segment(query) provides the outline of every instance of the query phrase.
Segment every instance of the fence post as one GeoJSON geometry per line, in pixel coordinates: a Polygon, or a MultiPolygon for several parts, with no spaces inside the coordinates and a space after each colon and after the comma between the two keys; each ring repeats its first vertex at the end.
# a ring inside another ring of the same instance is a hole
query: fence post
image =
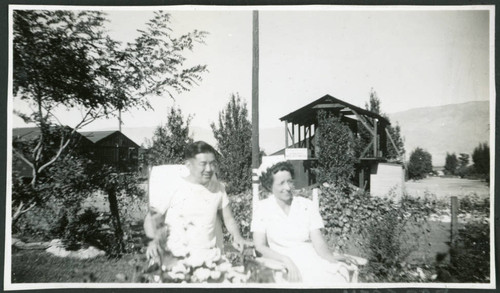
{"type": "Polygon", "coordinates": [[[451,240],[451,246],[454,247],[458,234],[458,220],[457,216],[458,212],[458,199],[456,196],[452,196],[451,199],[451,237],[450,242],[451,240]]]}

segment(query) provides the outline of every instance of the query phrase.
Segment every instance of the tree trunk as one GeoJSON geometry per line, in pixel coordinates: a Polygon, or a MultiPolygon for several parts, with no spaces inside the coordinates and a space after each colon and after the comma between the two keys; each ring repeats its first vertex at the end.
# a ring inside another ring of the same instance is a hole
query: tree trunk
{"type": "Polygon", "coordinates": [[[115,190],[108,190],[108,200],[109,202],[113,225],[115,230],[115,234],[117,251],[120,253],[124,251],[123,232],[121,224],[117,199],[116,192],[115,190]]]}

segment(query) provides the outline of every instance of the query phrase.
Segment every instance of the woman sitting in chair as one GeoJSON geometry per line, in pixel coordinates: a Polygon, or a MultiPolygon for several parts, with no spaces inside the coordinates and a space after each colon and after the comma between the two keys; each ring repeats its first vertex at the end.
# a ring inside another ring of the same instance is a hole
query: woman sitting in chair
{"type": "Polygon", "coordinates": [[[255,248],[263,257],[281,261],[285,266],[287,270],[288,281],[328,285],[350,282],[349,272],[357,267],[350,264],[344,257],[334,256],[329,249],[319,229],[324,228],[321,216],[311,200],[298,196],[293,196],[294,184],[294,171],[291,163],[282,161],[277,163],[263,171],[260,177],[261,183],[271,194],[265,199],[257,203],[254,213],[251,227],[255,248]]]}

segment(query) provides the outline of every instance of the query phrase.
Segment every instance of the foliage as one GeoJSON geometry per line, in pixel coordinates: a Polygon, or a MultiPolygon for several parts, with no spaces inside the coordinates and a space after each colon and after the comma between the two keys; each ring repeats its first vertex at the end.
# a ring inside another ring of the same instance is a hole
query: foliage
{"type": "Polygon", "coordinates": [[[477,212],[489,215],[490,207],[490,201],[489,197],[481,197],[475,193],[471,193],[466,196],[462,197],[459,202],[460,204],[459,210],[463,213],[473,213],[477,212]]]}
{"type": "Polygon", "coordinates": [[[356,152],[357,142],[349,128],[341,122],[340,118],[324,111],[318,111],[318,123],[317,142],[319,150],[318,159],[318,167],[314,168],[317,180],[322,183],[325,182],[344,185],[349,182],[354,174],[354,165],[357,161],[356,152]]]}
{"type": "Polygon", "coordinates": [[[184,120],[181,109],[179,108],[171,107],[168,115],[167,116],[167,123],[156,128],[151,142],[149,142],[147,160],[148,160],[148,164],[154,166],[168,164],[181,164],[184,160],[185,147],[189,144],[193,142],[193,140],[189,133],[189,126],[192,118],[191,114],[184,120]]]}
{"type": "MultiPolygon", "coordinates": [[[[229,197],[231,210],[233,214],[235,220],[238,225],[241,234],[243,238],[248,239],[252,239],[252,234],[250,230],[250,226],[252,217],[252,200],[253,198],[251,190],[246,191],[238,194],[234,194],[229,197]]],[[[229,243],[230,233],[226,231],[224,232],[225,243],[229,243]]]]}
{"type": "Polygon", "coordinates": [[[432,170],[432,157],[430,153],[423,149],[418,146],[410,155],[408,166],[408,173],[409,179],[422,179],[426,177],[432,170]]]}
{"type": "MultiPolygon", "coordinates": [[[[12,196],[13,204],[12,203],[13,214],[17,213],[20,206],[16,203],[20,203],[33,201],[33,207],[39,204],[40,208],[36,212],[42,215],[34,215],[30,218],[34,220],[45,214],[41,210],[46,210],[54,212],[61,208],[79,207],[81,202],[86,198],[90,196],[95,189],[88,181],[87,172],[90,165],[90,161],[81,156],[67,155],[44,170],[43,175],[39,177],[39,182],[34,188],[33,185],[19,177],[17,173],[13,174],[12,196]]],[[[21,217],[15,217],[13,221],[13,228],[15,232],[23,232],[17,229],[27,229],[25,220],[20,222],[20,227],[16,227],[21,217]]],[[[54,215],[49,212],[48,217],[41,221],[46,221],[49,227],[53,220],[54,215]]],[[[49,228],[47,227],[38,232],[43,233],[49,228]]]]}
{"type": "Polygon", "coordinates": [[[120,216],[120,208],[119,199],[121,195],[130,196],[143,197],[145,193],[144,190],[139,187],[140,179],[139,174],[133,173],[116,173],[115,167],[109,166],[97,166],[97,171],[93,172],[93,176],[89,178],[91,182],[106,194],[109,203],[110,217],[112,226],[114,230],[114,239],[112,242],[114,246],[112,250],[114,254],[119,255],[124,252],[126,252],[125,237],[122,224],[123,220],[120,216]]]}
{"type": "Polygon", "coordinates": [[[450,263],[438,260],[436,265],[437,271],[437,282],[470,283],[485,283],[490,282],[490,238],[489,223],[473,222],[468,222],[464,227],[459,230],[459,234],[456,246],[450,249],[450,263]]]}
{"type": "Polygon", "coordinates": [[[404,281],[405,275],[400,273],[406,268],[408,255],[417,249],[418,239],[425,236],[429,215],[434,209],[434,205],[428,198],[418,199],[403,196],[400,202],[395,202],[390,193],[387,198],[373,197],[362,191],[347,192],[333,186],[322,186],[320,200],[320,213],[324,221],[326,237],[330,246],[341,252],[348,253],[355,251],[369,261],[364,273],[365,281],[387,282],[404,281]]]}
{"type": "Polygon", "coordinates": [[[76,250],[82,247],[82,244],[91,244],[101,249],[107,246],[101,242],[103,236],[99,229],[101,225],[97,220],[99,216],[98,212],[90,208],[88,208],[79,214],[69,215],[66,213],[61,217],[54,235],[61,237],[63,243],[68,250],[76,250]]]}
{"type": "MultiPolygon", "coordinates": [[[[26,213],[15,226],[13,232],[22,237],[34,237],[45,240],[55,237],[62,238],[64,243],[71,249],[77,249],[88,244],[94,245],[104,250],[110,255],[117,256],[124,252],[136,250],[140,243],[127,241],[137,234],[133,229],[139,219],[143,218],[146,213],[144,209],[148,206],[145,201],[144,192],[139,186],[137,174],[117,174],[112,167],[102,167],[98,165],[88,164],[82,167],[82,160],[75,157],[68,157],[57,162],[48,169],[50,175],[45,184],[41,184],[44,188],[43,202],[34,208],[32,213],[26,213]],[[91,218],[91,211],[85,211],[86,215],[84,218],[79,218],[83,208],[82,201],[89,198],[99,190],[103,190],[110,203],[108,212],[104,212],[91,218]],[[112,226],[106,233],[91,234],[90,224],[94,224],[100,228],[112,226]],[[88,230],[90,234],[86,237],[82,230],[88,230]]],[[[23,184],[24,188],[30,188],[30,184],[23,184]]],[[[140,229],[142,234],[142,225],[140,229]]]]}
{"type": "Polygon", "coordinates": [[[376,92],[373,88],[370,89],[369,98],[369,102],[367,103],[365,103],[365,109],[377,114],[381,114],[381,102],[376,92]]]}
{"type": "Polygon", "coordinates": [[[461,176],[459,177],[463,178],[470,174],[472,170],[472,167],[467,165],[469,165],[470,156],[468,154],[464,153],[460,153],[458,159],[458,166],[456,171],[456,175],[461,176]]]}
{"type": "Polygon", "coordinates": [[[252,148],[251,142],[252,130],[251,123],[248,119],[248,112],[246,102],[243,101],[238,94],[232,94],[229,101],[224,110],[219,113],[218,123],[212,123],[211,126],[214,136],[217,141],[217,148],[221,155],[219,159],[219,166],[220,177],[226,184],[227,191],[229,194],[242,192],[250,188],[251,184],[252,148]]]}
{"type": "Polygon", "coordinates": [[[472,159],[474,164],[474,169],[478,174],[482,174],[489,175],[490,173],[490,151],[489,147],[487,143],[481,143],[476,148],[475,147],[472,155],[472,159]]]}
{"type": "MultiPolygon", "coordinates": [[[[403,156],[405,152],[404,141],[401,132],[401,128],[397,121],[395,126],[389,125],[388,124],[387,129],[397,148],[397,151],[396,149],[390,141],[389,137],[388,139],[387,144],[387,158],[391,160],[398,160],[403,156]]],[[[385,116],[383,117],[389,120],[389,118],[385,116]]]]}
{"type": "MultiPolygon", "coordinates": [[[[395,126],[389,125],[388,124],[386,128],[389,134],[397,148],[395,148],[389,137],[387,139],[387,154],[383,154],[390,160],[400,160],[405,152],[403,136],[401,134],[401,128],[397,122],[395,126]]],[[[382,112],[380,99],[377,94],[375,90],[371,87],[369,101],[365,105],[365,109],[369,111],[380,115],[388,121],[390,122],[389,118],[386,114],[382,112]]],[[[367,131],[361,123],[358,123],[359,133],[361,141],[360,144],[360,148],[361,152],[373,139],[371,134],[367,131]]],[[[371,153],[367,153],[365,156],[369,157],[374,155],[371,153]]]]}
{"type": "Polygon", "coordinates": [[[459,156],[458,160],[459,162],[459,167],[464,167],[468,166],[470,159],[470,158],[469,154],[464,153],[460,153],[459,156]]]}
{"type": "Polygon", "coordinates": [[[457,167],[458,163],[458,160],[455,153],[451,154],[447,153],[446,155],[445,164],[444,169],[445,167],[445,171],[447,174],[454,175],[456,172],[457,167]]]}
{"type": "MultiPolygon", "coordinates": [[[[32,168],[33,177],[31,183],[34,190],[38,192],[38,180],[46,168],[58,160],[65,150],[71,148],[72,138],[78,130],[99,118],[115,116],[118,112],[137,108],[152,109],[146,97],[151,94],[159,95],[166,93],[173,97],[172,91],[181,92],[187,90],[201,79],[201,74],[206,71],[206,67],[201,65],[190,67],[185,66],[184,52],[192,49],[195,43],[202,43],[206,32],[194,31],[176,38],[172,36],[169,14],[160,11],[149,21],[147,30],[140,31],[140,35],[134,42],[123,45],[108,36],[103,25],[106,20],[105,13],[98,11],[50,10],[14,10],[13,17],[13,92],[16,98],[26,103],[32,111],[25,114],[15,109],[15,113],[27,123],[35,124],[41,130],[41,135],[30,145],[20,146],[14,141],[13,153],[32,168]],[[63,128],[64,123],[57,118],[57,110],[79,109],[82,114],[81,120],[66,133],[61,133],[55,144],[51,138],[53,129],[58,125],[63,128]]],[[[19,211],[13,216],[14,220],[29,210],[22,207],[32,207],[37,202],[32,197],[16,203],[19,211]]]]}

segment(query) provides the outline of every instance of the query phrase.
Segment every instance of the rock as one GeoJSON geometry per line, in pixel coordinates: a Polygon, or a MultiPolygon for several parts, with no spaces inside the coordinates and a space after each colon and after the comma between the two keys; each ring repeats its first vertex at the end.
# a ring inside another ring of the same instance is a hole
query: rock
{"type": "Polygon", "coordinates": [[[89,259],[94,258],[100,256],[104,256],[105,254],[105,252],[96,248],[92,246],[90,246],[86,249],[81,249],[75,252],[77,253],[71,256],[80,259],[89,259]]]}
{"type": "Polygon", "coordinates": [[[38,242],[26,243],[18,239],[13,238],[12,242],[12,246],[16,247],[15,248],[27,250],[39,250],[37,249],[43,250],[48,248],[49,246],[50,248],[50,243],[46,242],[38,242]]]}
{"type": "Polygon", "coordinates": [[[59,257],[68,257],[80,259],[89,259],[105,255],[105,252],[90,245],[88,248],[83,248],[76,251],[70,251],[66,250],[61,240],[59,239],[54,239],[49,243],[50,247],[48,247],[45,251],[59,257]]]}
{"type": "Polygon", "coordinates": [[[71,252],[69,251],[68,251],[62,247],[56,246],[50,246],[50,247],[46,249],[46,253],[47,252],[59,257],[67,257],[69,256],[71,252]]]}

